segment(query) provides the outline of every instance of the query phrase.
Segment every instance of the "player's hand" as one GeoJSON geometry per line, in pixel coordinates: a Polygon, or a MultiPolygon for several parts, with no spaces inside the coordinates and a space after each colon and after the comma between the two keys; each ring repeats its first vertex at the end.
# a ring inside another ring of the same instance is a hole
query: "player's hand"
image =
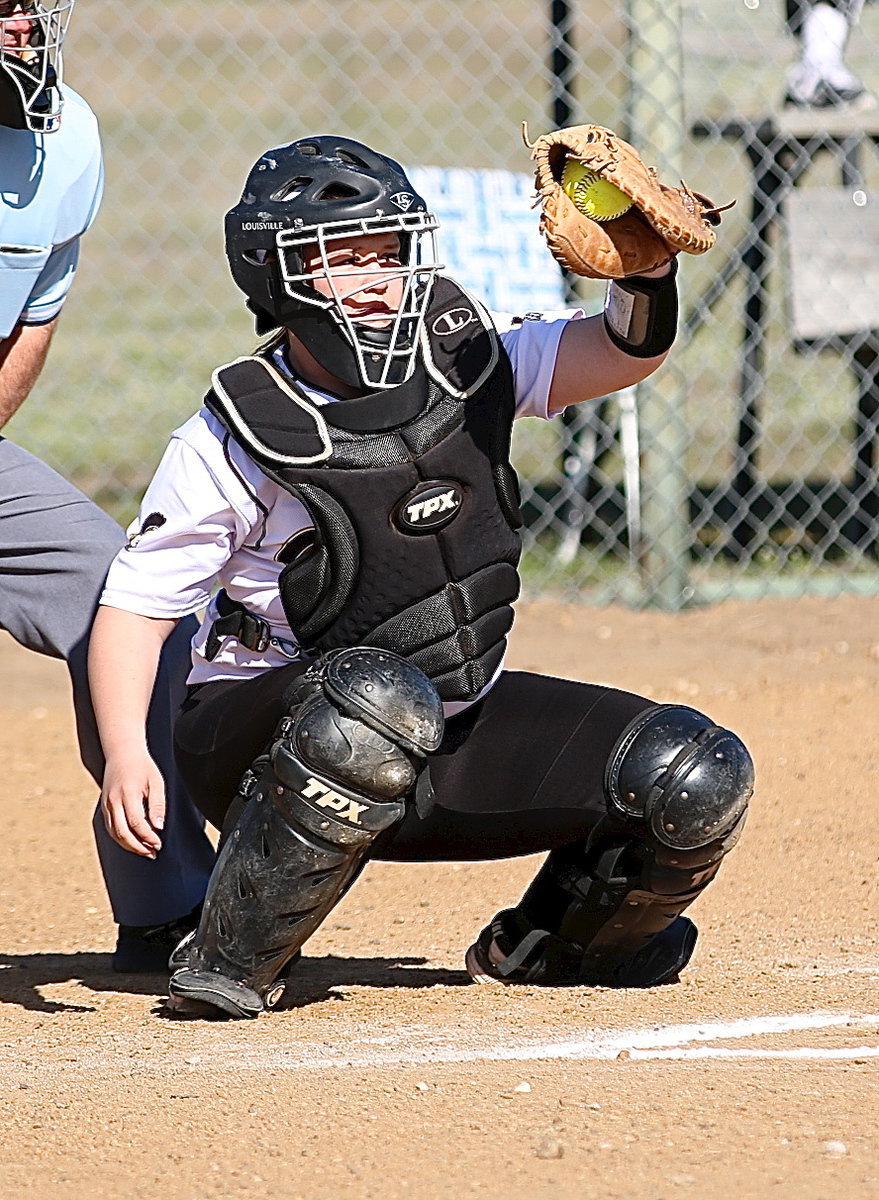
{"type": "Polygon", "coordinates": [[[155,859],[162,846],[159,832],[164,826],[166,804],[164,780],[157,766],[144,748],[121,753],[106,761],[101,798],[101,808],[106,829],[112,838],[125,849],[144,857],[155,859]]]}

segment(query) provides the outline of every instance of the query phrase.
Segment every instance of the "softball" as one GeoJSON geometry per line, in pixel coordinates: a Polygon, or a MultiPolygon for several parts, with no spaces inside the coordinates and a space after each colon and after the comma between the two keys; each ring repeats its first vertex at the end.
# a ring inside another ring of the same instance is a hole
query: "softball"
{"type": "Polygon", "coordinates": [[[621,190],[575,159],[569,157],[565,163],[561,178],[561,186],[578,210],[585,215],[597,221],[607,221],[623,215],[632,205],[633,201],[621,190]]]}

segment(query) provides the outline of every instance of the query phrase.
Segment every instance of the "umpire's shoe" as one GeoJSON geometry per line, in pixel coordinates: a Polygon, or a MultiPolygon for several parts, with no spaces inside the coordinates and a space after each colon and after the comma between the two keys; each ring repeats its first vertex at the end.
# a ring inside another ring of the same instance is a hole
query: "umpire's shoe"
{"type": "Polygon", "coordinates": [[[163,924],[148,926],[119,925],[116,948],[112,956],[112,969],[118,973],[141,974],[167,972],[169,956],[182,939],[197,927],[201,913],[200,903],[189,914],[163,924]]]}
{"type": "Polygon", "coordinates": [[[687,965],[693,953],[698,935],[695,925],[687,917],[679,916],[664,930],[631,956],[603,969],[593,965],[584,970],[581,965],[581,955],[572,956],[572,944],[565,944],[545,931],[533,930],[524,936],[516,929],[511,909],[498,914],[467,952],[464,965],[474,983],[519,984],[543,986],[595,986],[615,988],[645,988],[676,982],[680,971],[687,965]]]}

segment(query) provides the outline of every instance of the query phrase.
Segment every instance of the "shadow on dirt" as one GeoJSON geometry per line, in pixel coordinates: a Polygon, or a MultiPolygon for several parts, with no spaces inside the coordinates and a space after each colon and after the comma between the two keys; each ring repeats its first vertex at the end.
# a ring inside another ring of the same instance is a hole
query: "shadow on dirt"
{"type": "MultiPolygon", "coordinates": [[[[18,955],[0,953],[0,1003],[16,1004],[25,1009],[45,1013],[85,1013],[97,1010],[92,1006],[47,998],[40,991],[46,985],[77,983],[92,993],[119,993],[159,998],[166,996],[167,975],[161,974],[122,974],[111,971],[109,954],[78,952],[74,953],[18,955]]],[[[418,957],[337,957],[328,955],[301,959],[291,973],[280,1009],[294,1009],[329,1000],[342,1000],[345,987],[405,988],[420,989],[441,986],[465,986],[472,982],[464,971],[428,966],[428,960],[418,957]]]]}

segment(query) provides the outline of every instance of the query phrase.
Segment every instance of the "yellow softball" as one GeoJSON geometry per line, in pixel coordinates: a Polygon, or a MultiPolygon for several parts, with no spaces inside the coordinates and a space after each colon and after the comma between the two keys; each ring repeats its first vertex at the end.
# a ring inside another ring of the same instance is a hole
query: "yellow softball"
{"type": "Polygon", "coordinates": [[[561,178],[561,186],[580,212],[596,221],[607,221],[622,215],[632,206],[633,201],[621,190],[575,159],[569,157],[565,163],[561,178]]]}

